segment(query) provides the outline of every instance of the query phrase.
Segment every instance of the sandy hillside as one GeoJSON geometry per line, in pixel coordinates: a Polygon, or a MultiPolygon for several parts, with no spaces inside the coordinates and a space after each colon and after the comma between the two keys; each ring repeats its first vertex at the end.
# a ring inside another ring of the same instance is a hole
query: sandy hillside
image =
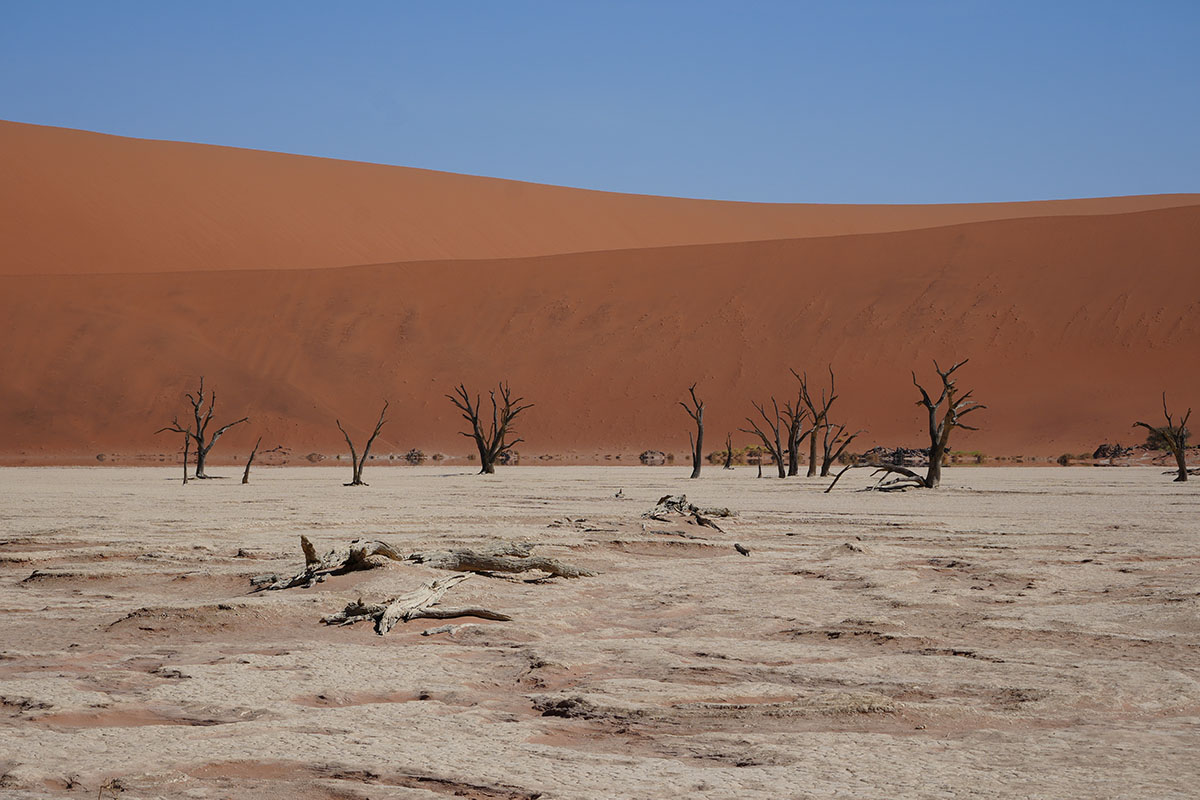
{"type": "Polygon", "coordinates": [[[0,121],[0,274],[51,274],[317,268],[403,261],[519,257],[571,252],[880,232],[1013,217],[1114,213],[1197,204],[1200,194],[972,205],[872,206],[736,203],[616,194],[404,168],[185,143],[144,140],[0,121]]]}
{"type": "Polygon", "coordinates": [[[1195,486],[1174,484],[1154,469],[951,469],[938,492],[862,494],[865,474],[851,473],[833,494],[820,494],[823,482],[755,480],[750,470],[712,471],[693,482],[678,468],[519,468],[486,479],[448,468],[368,469],[369,489],[343,489],[341,469],[260,469],[249,486],[222,480],[180,487],[174,470],[0,469],[0,742],[0,796],[16,798],[91,797],[115,780],[126,798],[668,798],[854,797],[859,798],[1194,798],[1200,705],[1195,486]],[[250,594],[252,576],[298,569],[300,533],[325,551],[357,536],[380,537],[405,553],[515,542],[598,575],[537,581],[476,576],[449,591],[442,604],[483,607],[513,620],[415,620],[381,637],[364,625],[330,629],[318,621],[356,599],[382,600],[449,573],[405,562],[334,577],[312,587],[250,594]],[[732,507],[721,532],[674,517],[660,523],[640,517],[660,495],[679,490],[700,504],[732,507]]]}
{"type": "Polygon", "coordinates": [[[861,446],[924,444],[909,371],[931,376],[931,359],[972,358],[962,378],[989,407],[980,432],[955,439],[955,449],[1044,458],[1091,451],[1100,441],[1133,441],[1132,420],[1155,413],[1163,389],[1181,406],[1200,403],[1200,374],[1190,368],[1200,336],[1200,196],[1189,195],[967,206],[828,206],[743,204],[618,195],[406,169],[0,123],[0,339],[0,463],[140,463],[170,458],[177,443],[154,437],[201,373],[220,393],[220,415],[252,417],[214,452],[216,459],[243,457],[257,436],[290,447],[293,459],[313,452],[331,455],[343,448],[335,417],[359,431],[389,398],[393,418],[378,446],[385,457],[415,448],[462,457],[470,448],[444,395],[460,380],[478,392],[506,377],[536,407],[524,418],[522,454],[571,462],[633,456],[645,449],[686,452],[686,418],[676,404],[693,381],[706,401],[710,450],[743,423],[752,399],[794,399],[790,367],[816,374],[833,362],[840,378],[835,420],[866,431],[861,446]]]}

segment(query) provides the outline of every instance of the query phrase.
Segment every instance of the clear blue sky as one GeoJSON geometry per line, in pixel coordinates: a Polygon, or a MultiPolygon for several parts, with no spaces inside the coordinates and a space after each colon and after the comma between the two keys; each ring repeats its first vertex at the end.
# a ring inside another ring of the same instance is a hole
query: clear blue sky
{"type": "Polygon", "coordinates": [[[953,202],[1200,191],[1200,0],[1129,2],[1046,0],[839,2],[638,2],[565,0],[472,2],[72,2],[0,0],[0,118],[151,138],[185,140],[378,162],[618,191],[745,200],[820,202],[953,202]]]}

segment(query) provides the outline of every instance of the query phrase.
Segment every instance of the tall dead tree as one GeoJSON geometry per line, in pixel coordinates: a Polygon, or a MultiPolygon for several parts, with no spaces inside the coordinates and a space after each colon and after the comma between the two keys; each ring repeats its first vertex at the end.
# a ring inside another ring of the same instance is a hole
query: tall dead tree
{"type": "Polygon", "coordinates": [[[787,435],[786,440],[788,460],[787,476],[792,477],[798,475],[800,462],[799,453],[800,445],[805,438],[813,434],[814,429],[810,428],[807,432],[802,432],[803,421],[807,418],[809,412],[801,407],[801,398],[797,397],[796,403],[786,403],[783,410],[786,426],[787,435]]]}
{"type": "Polygon", "coordinates": [[[940,484],[942,461],[948,449],[950,435],[953,429],[979,430],[960,421],[967,414],[987,407],[971,400],[973,389],[959,395],[953,373],[968,362],[966,358],[944,372],[934,360],[934,366],[943,385],[937,401],[933,401],[928,393],[918,382],[913,371],[912,376],[914,385],[922,395],[917,404],[927,409],[930,441],[929,465],[924,483],[926,488],[935,488],[940,484]],[[939,411],[943,415],[938,419],[939,411]]]}
{"type": "Polygon", "coordinates": [[[731,438],[731,434],[727,434],[726,445],[726,449],[723,470],[730,470],[734,469],[733,462],[733,451],[731,438]]]}
{"type": "MultiPolygon", "coordinates": [[[[766,450],[770,452],[775,460],[779,478],[786,478],[786,472],[781,431],[784,427],[783,416],[774,397],[772,397],[773,415],[767,413],[764,404],[753,402],[754,407],[758,411],[770,433],[769,435],[752,417],[745,418],[752,428],[739,430],[758,436],[762,442],[766,450]]],[[[760,462],[760,478],[761,476],[761,460],[760,462]]]]}
{"type": "Polygon", "coordinates": [[[700,477],[702,464],[702,446],[704,429],[703,425],[704,403],[698,399],[695,392],[696,384],[692,384],[689,390],[692,405],[690,406],[685,402],[680,402],[680,404],[696,424],[696,433],[694,437],[689,430],[689,439],[691,447],[693,469],[690,478],[695,479],[700,477]]]}
{"type": "Polygon", "coordinates": [[[1162,398],[1164,416],[1167,424],[1163,426],[1154,426],[1142,421],[1135,422],[1134,427],[1144,427],[1154,436],[1165,445],[1176,459],[1178,472],[1175,482],[1184,482],[1188,481],[1189,471],[1186,464],[1186,450],[1189,433],[1186,426],[1191,413],[1190,406],[1178,423],[1175,423],[1168,409],[1164,391],[1162,398]]]}
{"type": "Polygon", "coordinates": [[[822,389],[819,403],[815,401],[809,391],[806,373],[797,373],[793,368],[792,373],[800,383],[800,392],[801,398],[807,408],[811,419],[810,436],[810,447],[807,476],[811,477],[817,474],[817,461],[818,445],[817,432],[828,427],[828,413],[836,398],[834,373],[830,364],[828,368],[830,376],[830,389],[828,397],[822,389]]]}
{"type": "Polygon", "coordinates": [[[820,476],[825,477],[829,475],[832,464],[841,456],[848,446],[862,431],[857,431],[847,436],[845,432],[847,427],[843,424],[834,425],[830,423],[825,426],[822,445],[823,453],[820,472],[820,476]]]}
{"type": "Polygon", "coordinates": [[[358,486],[367,485],[362,479],[362,471],[369,456],[369,452],[372,445],[386,421],[385,416],[389,404],[386,399],[378,419],[360,457],[356,452],[354,445],[349,435],[338,420],[334,420],[342,433],[349,447],[352,459],[352,481],[344,486],[358,486]]]}
{"type": "Polygon", "coordinates": [[[943,383],[936,402],[918,381],[914,371],[911,377],[922,398],[916,402],[927,410],[930,441],[928,469],[924,478],[905,466],[875,462],[869,464],[849,465],[839,472],[825,492],[831,491],[843,474],[855,466],[869,466],[886,475],[872,489],[876,491],[904,491],[910,488],[936,488],[940,483],[942,462],[948,449],[950,434],[956,428],[979,430],[962,422],[962,418],[973,411],[987,407],[971,400],[973,390],[959,394],[953,374],[966,363],[965,359],[944,372],[934,360],[935,369],[943,383]]]}
{"type": "Polygon", "coordinates": [[[209,453],[220,437],[227,431],[237,425],[249,421],[247,416],[220,427],[210,435],[208,431],[214,413],[216,400],[215,391],[210,391],[206,398],[204,387],[204,379],[201,375],[198,389],[195,394],[189,393],[185,395],[193,409],[193,422],[186,428],[179,421],[177,416],[173,418],[172,423],[160,429],[155,433],[171,432],[183,434],[196,444],[196,468],[194,478],[205,479],[210,478],[205,472],[205,464],[209,453]]]}
{"type": "MultiPolygon", "coordinates": [[[[248,458],[241,481],[243,485],[248,484],[251,466],[255,458],[258,453],[262,437],[259,436],[248,458]]],[[[277,446],[263,452],[264,455],[284,450],[283,446],[277,446]]]]}
{"type": "Polygon", "coordinates": [[[534,404],[521,405],[522,397],[513,398],[508,384],[502,381],[499,385],[499,402],[495,390],[489,390],[492,409],[490,427],[480,420],[481,397],[477,394],[473,404],[464,383],[455,388],[455,395],[446,395],[462,413],[463,418],[471,425],[471,431],[460,434],[475,441],[481,461],[480,474],[494,474],[496,461],[524,439],[517,438],[508,441],[508,436],[515,433],[512,424],[517,416],[534,404]]]}

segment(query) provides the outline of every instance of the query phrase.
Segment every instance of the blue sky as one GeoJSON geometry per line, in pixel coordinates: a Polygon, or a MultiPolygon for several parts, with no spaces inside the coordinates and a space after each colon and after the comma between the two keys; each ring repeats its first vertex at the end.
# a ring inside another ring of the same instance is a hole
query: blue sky
{"type": "Polygon", "coordinates": [[[758,201],[903,203],[997,201],[1200,190],[1200,2],[1006,1],[684,2],[327,2],[0,2],[0,118],[151,138],[207,142],[628,192],[758,201]]]}

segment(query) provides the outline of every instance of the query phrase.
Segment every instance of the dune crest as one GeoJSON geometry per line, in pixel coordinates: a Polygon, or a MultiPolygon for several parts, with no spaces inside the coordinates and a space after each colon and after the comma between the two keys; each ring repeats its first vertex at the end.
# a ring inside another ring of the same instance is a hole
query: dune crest
{"type": "Polygon", "coordinates": [[[0,121],[0,274],[70,274],[316,268],[411,261],[512,258],[579,252],[887,232],[1009,218],[1122,213],[1200,203],[1200,195],[1171,195],[1016,203],[897,206],[742,203],[617,194],[389,166],[186,143],[146,140],[0,121]]]}

